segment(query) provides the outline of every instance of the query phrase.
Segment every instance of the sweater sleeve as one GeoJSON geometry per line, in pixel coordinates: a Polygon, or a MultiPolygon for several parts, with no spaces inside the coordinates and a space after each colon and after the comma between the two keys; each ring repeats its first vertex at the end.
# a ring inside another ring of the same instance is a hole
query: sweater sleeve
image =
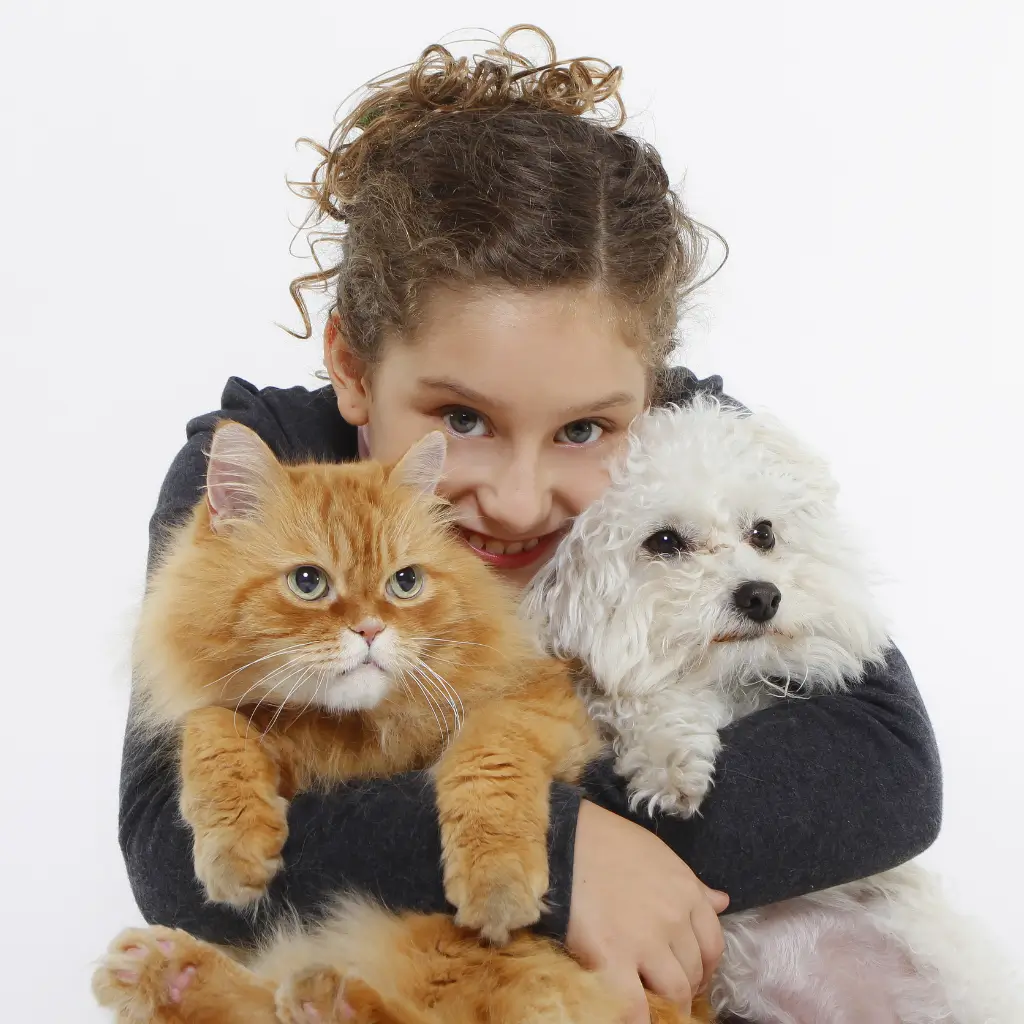
{"type": "Polygon", "coordinates": [[[933,732],[917,687],[902,655],[891,647],[885,663],[844,693],[784,699],[725,728],[713,786],[698,815],[691,819],[629,811],[625,785],[608,759],[592,765],[584,784],[589,798],[651,829],[709,885],[730,893],[730,913],[823,889],[891,868],[917,855],[935,841],[941,820],[941,771],[933,732]]]}
{"type": "MultiPolygon", "coordinates": [[[[350,891],[371,895],[395,910],[451,911],[443,892],[439,827],[432,783],[427,773],[410,773],[385,780],[358,780],[327,793],[303,793],[293,799],[289,813],[290,835],[283,852],[284,866],[255,912],[240,913],[228,905],[207,902],[193,870],[191,830],[179,815],[176,748],[141,731],[130,709],[125,737],[120,786],[119,841],[136,901],[147,922],[183,928],[206,940],[240,946],[253,945],[287,914],[311,922],[321,915],[333,896],[350,891]]],[[[190,422],[187,441],[168,471],[151,524],[150,568],[168,530],[184,520],[202,492],[212,428],[220,418],[233,418],[253,427],[279,455],[309,454],[316,446],[315,436],[306,444],[289,423],[290,434],[262,395],[243,382],[230,382],[223,409],[190,422]]],[[[551,789],[549,843],[550,887],[547,912],[538,930],[561,939],[567,929],[573,853],[580,794],[575,787],[556,784],[551,789]]]]}

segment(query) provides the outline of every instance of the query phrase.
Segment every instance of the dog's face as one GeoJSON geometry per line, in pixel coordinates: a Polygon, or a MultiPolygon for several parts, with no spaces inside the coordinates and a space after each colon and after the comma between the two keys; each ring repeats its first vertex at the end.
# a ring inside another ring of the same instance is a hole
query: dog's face
{"type": "Polygon", "coordinates": [[[580,516],[544,573],[531,587],[525,603],[558,653],[583,660],[609,696],[640,695],[682,672],[726,684],[766,679],[835,685],[877,654],[887,641],[856,554],[844,536],[835,510],[836,488],[826,465],[768,416],[743,414],[703,399],[692,406],[654,411],[638,422],[630,446],[605,495],[580,516]]]}

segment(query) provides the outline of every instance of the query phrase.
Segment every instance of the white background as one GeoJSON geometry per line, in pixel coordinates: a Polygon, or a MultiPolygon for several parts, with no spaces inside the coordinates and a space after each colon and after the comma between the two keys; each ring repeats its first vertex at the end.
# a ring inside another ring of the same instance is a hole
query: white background
{"type": "Polygon", "coordinates": [[[0,12],[0,257],[3,577],[2,906],[6,1017],[44,1022],[103,1020],[87,995],[89,965],[116,930],[138,920],[116,844],[117,773],[127,690],[126,649],[143,575],[147,519],[188,417],[217,406],[223,380],[236,373],[260,385],[311,383],[319,346],[290,340],[272,321],[296,324],[285,285],[306,267],[287,251],[301,208],[283,184],[313,166],[292,144],[303,133],[325,139],[338,101],[369,76],[412,59],[424,45],[459,27],[537,20],[553,35],[563,55],[597,55],[624,65],[633,126],[657,144],[693,213],[726,234],[734,254],[686,324],[690,365],[723,375],[733,395],[780,411],[833,457],[851,514],[890,580],[884,595],[933,717],[946,763],[946,826],[927,860],[944,871],[961,902],[985,917],[1018,959],[1024,961],[1021,796],[1024,507],[1019,500],[1021,409],[1021,154],[1020,5],[1014,2],[708,3],[392,3],[40,2],[4,2],[0,12]]]}

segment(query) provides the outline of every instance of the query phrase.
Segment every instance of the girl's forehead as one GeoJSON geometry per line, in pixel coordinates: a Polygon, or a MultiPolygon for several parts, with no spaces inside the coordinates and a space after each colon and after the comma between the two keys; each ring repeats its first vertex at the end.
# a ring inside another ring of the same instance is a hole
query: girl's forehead
{"type": "Polygon", "coordinates": [[[643,404],[648,376],[641,349],[632,342],[622,318],[610,303],[591,289],[551,287],[534,291],[479,287],[471,289],[440,289],[426,303],[416,333],[409,339],[395,337],[386,349],[379,371],[393,378],[400,377],[407,388],[464,391],[468,405],[485,398],[490,405],[541,406],[589,414],[594,403],[643,404]]]}

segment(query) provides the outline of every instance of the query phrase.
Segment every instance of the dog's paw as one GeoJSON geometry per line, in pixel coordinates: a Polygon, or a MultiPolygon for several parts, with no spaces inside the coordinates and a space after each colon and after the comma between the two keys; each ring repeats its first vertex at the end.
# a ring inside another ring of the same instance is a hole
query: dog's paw
{"type": "Polygon", "coordinates": [[[713,761],[694,757],[670,765],[648,766],[632,775],[629,785],[630,806],[634,808],[644,807],[650,815],[662,812],[689,818],[696,814],[711,785],[714,766],[713,761]]]}
{"type": "Polygon", "coordinates": [[[548,887],[547,847],[524,843],[517,849],[505,849],[500,853],[477,854],[475,858],[462,854],[449,860],[446,865],[445,880],[446,897],[457,909],[455,920],[457,925],[479,932],[482,937],[495,944],[505,944],[513,931],[536,923],[546,908],[543,899],[548,887]]]}
{"type": "Polygon", "coordinates": [[[264,897],[268,885],[283,866],[282,851],[288,836],[287,801],[275,794],[264,799],[253,798],[247,802],[245,808],[229,826],[221,825],[211,828],[195,827],[194,832],[194,865],[196,874],[210,900],[244,908],[264,897]]]}
{"type": "Polygon", "coordinates": [[[335,969],[328,967],[315,967],[293,974],[277,991],[276,1003],[277,1015],[281,1024],[387,1024],[393,1020],[378,992],[358,979],[342,977],[335,969]]]}
{"type": "Polygon", "coordinates": [[[149,1024],[162,1009],[180,1006],[195,985],[204,959],[204,949],[201,943],[184,932],[167,928],[156,927],[123,931],[114,941],[95,971],[92,980],[93,993],[100,1005],[115,1010],[120,1020],[134,1024],[149,1024]]]}

